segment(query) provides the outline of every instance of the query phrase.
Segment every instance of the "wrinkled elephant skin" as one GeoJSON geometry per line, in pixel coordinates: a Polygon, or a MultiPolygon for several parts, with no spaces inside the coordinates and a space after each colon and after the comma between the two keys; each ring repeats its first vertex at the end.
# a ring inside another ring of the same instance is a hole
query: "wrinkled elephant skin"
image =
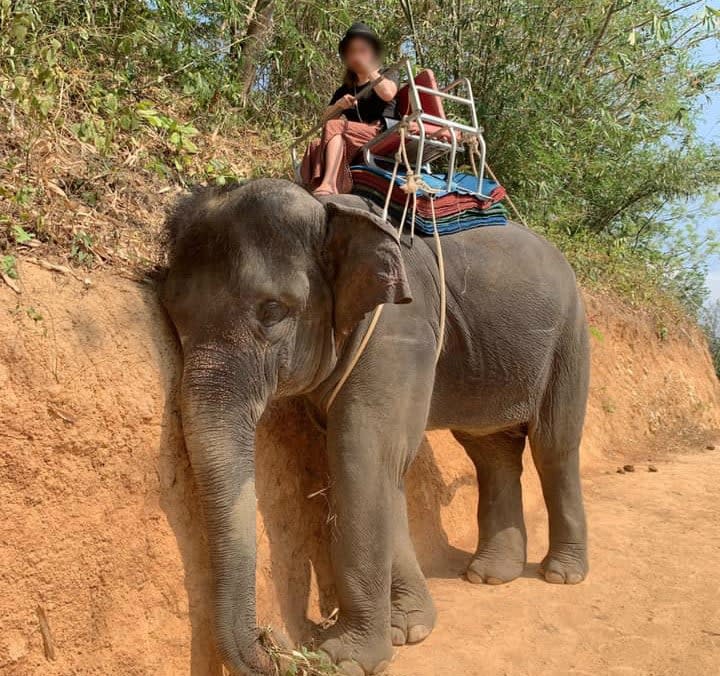
{"type": "Polygon", "coordinates": [[[579,583],[587,573],[586,526],[579,476],[578,454],[587,397],[589,363],[586,318],[573,273],[563,256],[541,237],[518,225],[479,228],[443,238],[447,293],[447,322],[440,360],[434,363],[439,339],[440,282],[432,239],[398,240],[393,228],[360,198],[344,195],[319,201],[288,181],[262,179],[229,189],[207,189],[182,200],[168,222],[169,267],[160,293],[182,343],[184,359],[182,409],[186,442],[204,506],[214,578],[216,638],[226,664],[239,673],[271,674],[269,658],[259,645],[255,607],[255,532],[254,439],[257,422],[271,399],[303,395],[326,426],[334,532],[331,545],[340,615],[320,646],[346,674],[380,673],[392,657],[392,645],[422,641],[433,629],[436,614],[409,536],[403,478],[427,428],[450,428],[475,464],[479,486],[479,543],[466,571],[471,583],[501,584],[520,576],[526,561],[526,534],[523,519],[520,477],[526,437],[539,473],[549,517],[549,548],[541,570],[548,583],[579,583]],[[328,411],[327,399],[353,357],[377,305],[385,304],[371,341],[328,411]]]}

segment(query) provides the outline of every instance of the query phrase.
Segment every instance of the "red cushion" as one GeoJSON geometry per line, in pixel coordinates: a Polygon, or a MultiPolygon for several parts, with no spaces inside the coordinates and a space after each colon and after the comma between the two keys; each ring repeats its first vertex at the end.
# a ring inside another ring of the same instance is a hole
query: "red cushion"
{"type": "Polygon", "coordinates": [[[390,156],[394,154],[399,146],[399,134],[392,134],[375,144],[371,146],[370,150],[374,155],[385,156],[390,156]]]}
{"type": "MultiPolygon", "coordinates": [[[[445,119],[445,115],[441,97],[432,95],[424,92],[419,92],[420,103],[424,112],[431,115],[445,119]]],[[[429,69],[425,69],[418,74],[415,78],[415,84],[432,89],[438,89],[437,82],[433,71],[429,69]]]]}
{"type": "MultiPolygon", "coordinates": [[[[419,92],[420,102],[424,112],[444,119],[446,117],[444,111],[441,98],[424,92],[419,92]]],[[[397,91],[397,109],[398,113],[401,117],[410,113],[409,89],[409,85],[405,85],[397,91]]],[[[414,79],[416,84],[422,86],[433,89],[438,88],[436,79],[432,70],[426,69],[418,74],[414,79]]]]}

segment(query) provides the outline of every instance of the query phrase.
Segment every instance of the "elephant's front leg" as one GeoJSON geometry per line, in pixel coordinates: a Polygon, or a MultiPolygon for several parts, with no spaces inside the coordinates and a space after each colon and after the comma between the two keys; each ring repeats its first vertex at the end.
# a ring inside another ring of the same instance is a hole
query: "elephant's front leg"
{"type": "Polygon", "coordinates": [[[331,550],[340,612],[338,622],[328,631],[320,648],[328,654],[344,673],[360,676],[382,672],[388,665],[393,652],[390,631],[393,548],[392,509],[396,487],[395,463],[388,456],[389,451],[378,428],[377,413],[362,405],[353,406],[352,415],[328,421],[328,451],[332,485],[331,494],[331,550]]]}

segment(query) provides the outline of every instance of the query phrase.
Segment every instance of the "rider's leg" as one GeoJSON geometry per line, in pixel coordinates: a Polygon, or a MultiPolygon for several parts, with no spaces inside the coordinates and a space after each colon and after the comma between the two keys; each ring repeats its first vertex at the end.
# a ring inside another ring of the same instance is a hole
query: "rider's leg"
{"type": "Polygon", "coordinates": [[[326,143],[325,153],[324,172],[321,184],[314,190],[314,194],[336,194],[338,191],[337,182],[337,178],[344,155],[344,137],[340,134],[336,134],[326,143]]]}

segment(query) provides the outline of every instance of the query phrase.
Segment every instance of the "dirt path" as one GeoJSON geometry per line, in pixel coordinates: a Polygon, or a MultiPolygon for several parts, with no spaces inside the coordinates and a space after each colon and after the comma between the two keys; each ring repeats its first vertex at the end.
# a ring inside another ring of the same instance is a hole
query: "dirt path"
{"type": "MultiPolygon", "coordinates": [[[[94,272],[91,285],[23,261],[19,263],[21,295],[0,284],[0,506],[0,675],[5,676],[222,676],[211,633],[211,590],[206,538],[177,410],[178,352],[152,290],[107,272],[94,272]],[[56,660],[47,659],[37,612],[38,605],[47,613],[56,660]]],[[[560,588],[541,582],[530,565],[526,577],[502,587],[473,586],[459,578],[475,545],[476,488],[472,463],[447,431],[430,432],[407,478],[411,534],[440,611],[438,630],[423,645],[399,650],[391,676],[428,676],[610,674],[720,674],[720,593],[717,576],[720,565],[720,451],[703,451],[708,439],[720,440],[720,390],[702,334],[682,325],[660,341],[655,322],[606,300],[587,298],[593,328],[593,373],[582,453],[592,550],[590,579],[578,587],[560,588]],[[637,473],[617,476],[614,466],[636,459],[637,473]],[[649,448],[660,472],[646,471],[649,448]]],[[[327,507],[321,492],[329,485],[322,438],[299,405],[289,402],[272,410],[257,439],[258,526],[258,608],[262,623],[284,628],[297,641],[336,605],[328,548],[327,507]]],[[[529,467],[524,478],[532,563],[544,555],[546,531],[537,478],[529,467]]]]}
{"type": "Polygon", "coordinates": [[[656,465],[659,471],[651,474],[644,463],[632,474],[603,473],[589,476],[585,486],[591,537],[591,574],[583,584],[573,587],[550,586],[536,577],[537,563],[544,553],[546,528],[543,511],[537,507],[533,476],[527,478],[533,512],[527,515],[530,550],[525,576],[501,587],[474,586],[452,575],[460,572],[467,560],[459,558],[448,567],[448,579],[431,579],[431,589],[439,610],[439,626],[424,644],[399,650],[392,667],[391,676],[617,674],[680,675],[694,676],[720,674],[720,451],[716,450],[674,457],[656,465]]]}

